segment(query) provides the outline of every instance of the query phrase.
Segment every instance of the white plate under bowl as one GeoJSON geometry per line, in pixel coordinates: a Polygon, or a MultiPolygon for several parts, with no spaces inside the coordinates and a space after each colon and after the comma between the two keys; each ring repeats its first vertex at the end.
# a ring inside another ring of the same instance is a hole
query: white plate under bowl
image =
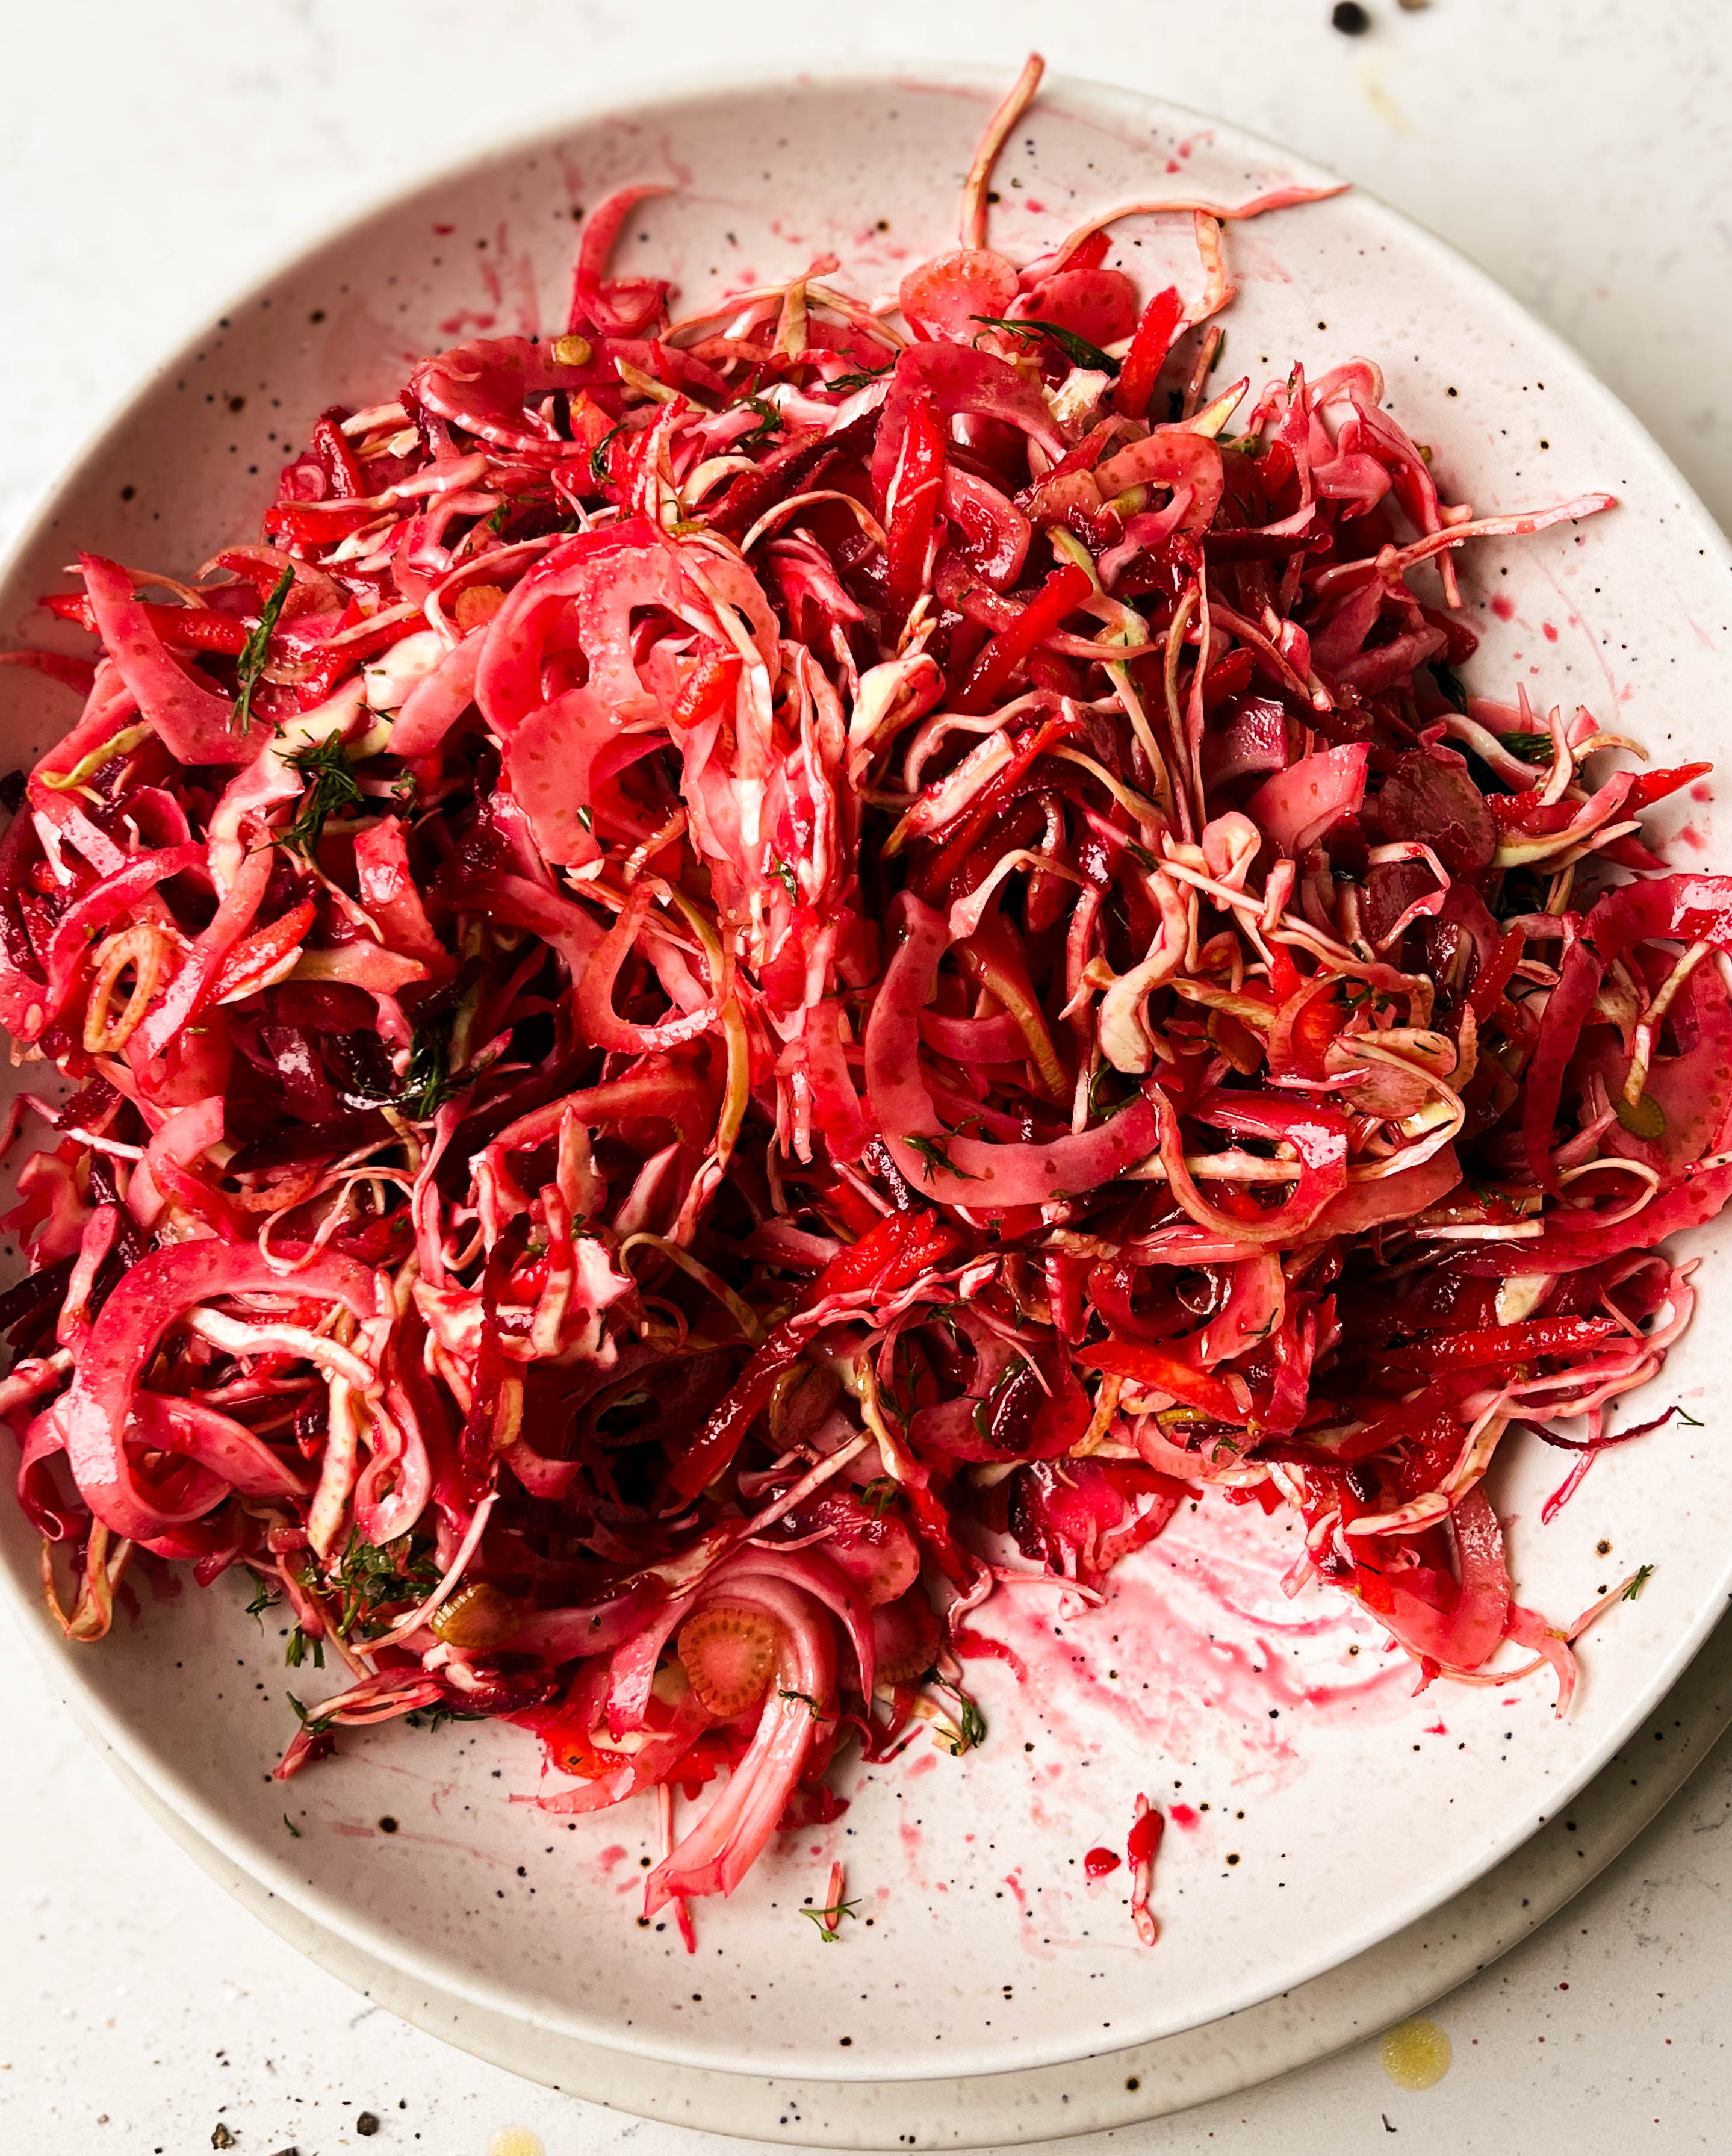
{"type": "MultiPolygon", "coordinates": [[[[64,1648],[37,1603],[33,1540],[9,1506],[0,1533],[11,1594],[62,1691],[158,1801],[266,1892],[407,1980],[547,2035],[705,2069],[863,2082],[1010,2072],[1156,2040],[1267,2000],[1412,1924],[1509,1854],[1599,1768],[1688,1662],[1732,1584],[1732,1455],[1714,1431],[1677,1426],[1601,1460],[1553,1527],[1537,1521],[1564,1458],[1535,1445],[1499,1475],[1523,1599],[1566,1618],[1639,1562],[1658,1567],[1646,1593],[1596,1630],[1572,1717],[1555,1722],[1544,1689],[1435,1690],[1417,1701],[1372,1625],[1320,1594],[1286,1604],[1273,1584],[1294,1545],[1284,1524],[1211,1501],[1117,1574],[1108,1607],[1072,1622],[1043,1587],[1001,1598],[986,1618],[1031,1672],[1022,1686],[1002,1661],[974,1662],[992,1738],[960,1763],[922,1744],[890,1768],[840,1770],[850,1810],[832,1828],[785,1836],[730,1905],[700,1907],[697,1957],[634,1916],[651,1825],[640,1809],[570,1824],[505,1799],[535,1792],[538,1763],[525,1736],[492,1725],[345,1738],[344,1755],[284,1788],[268,1779],[289,1724],[279,1635],[246,1619],[238,1583],[155,1601],[98,1648],[64,1648]],[[1139,1789],[1171,1812],[1156,1897],[1164,1935],[1151,1954],[1131,1934],[1121,1873],[1089,1888],[1084,1851],[1123,1840],[1139,1789]],[[798,1912],[822,1895],[831,1857],[843,1856],[861,1915],[832,1946],[798,1912]]],[[[276,465],[322,406],[389,397],[418,352],[466,334],[557,326],[579,206],[625,180],[668,179],[679,191],[631,220],[624,248],[696,299],[840,256],[839,280],[874,295],[952,234],[957,186],[997,83],[961,71],[943,81],[852,77],[716,89],[588,115],[486,153],[348,225],[235,305],[139,393],[51,498],[0,583],[0,637],[38,642],[59,633],[32,605],[78,545],[181,572],[255,529],[276,465]]],[[[1357,194],[1229,230],[1241,295],[1228,320],[1227,367],[1253,377],[1370,354],[1452,496],[1490,511],[1611,487],[1623,506],[1581,527],[1477,549],[1465,578],[1485,640],[1467,676],[1483,692],[1585,701],[1668,760],[1714,753],[1724,678],[1726,546],[1649,439],[1567,352],[1475,271],[1391,211],[1357,194]]],[[[1059,81],[1016,131],[998,172],[995,240],[1027,258],[1101,203],[1169,190],[1232,203],[1309,172],[1282,151],[1154,100],[1059,81]]],[[[1663,1397],[1704,1402],[1726,1336],[1732,1255],[1704,1236],[1703,1316],[1668,1367],[1663,1397]]],[[[1187,218],[1122,226],[1119,257],[1145,285],[1198,278],[1187,218]]],[[[28,761],[68,721],[64,691],[8,680],[0,765],[28,761]]],[[[1694,838],[1714,859],[1712,811],[1687,800],[1694,838]]],[[[287,1679],[305,1698],[334,1686],[305,1670],[287,1679]]]]}
{"type": "Polygon", "coordinates": [[[1566,1809],[1462,1892],[1360,1955],[1236,2015],[1126,2050],[1098,2052],[1049,2066],[971,2076],[843,2082],[683,2066],[580,2041],[413,1977],[279,1900],[201,1837],[110,1750],[106,1759],[171,1835],[243,1905],[315,1964],[414,2026],[525,2078],[612,2109],[706,2132],[794,2146],[895,2151],[1004,2147],[1123,2128],[1223,2098],[1331,2056],[1430,2007],[1527,1938],[1611,1864],[1704,1764],[1732,1717],[1732,1617],[1724,1618],[1673,1688],[1566,1809]]]}

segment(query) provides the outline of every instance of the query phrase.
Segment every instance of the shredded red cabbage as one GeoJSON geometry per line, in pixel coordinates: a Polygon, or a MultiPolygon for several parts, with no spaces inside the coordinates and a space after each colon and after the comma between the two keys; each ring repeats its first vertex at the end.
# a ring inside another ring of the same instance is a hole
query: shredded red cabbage
{"type": "MultiPolygon", "coordinates": [[[[1515,1603],[1483,1476],[1506,1430],[1535,1425],[1591,1462],[1617,1397],[1655,1375],[1691,1311],[1690,1270],[1656,1248],[1732,1193],[1732,880],[1667,873],[1640,815],[1704,767],[1637,775],[1596,717],[1468,696],[1452,551],[1606,510],[1607,495],[1489,517],[1445,499],[1367,360],[1209,394],[1232,218],[1301,203],[1169,204],[1194,218],[1201,290],[1142,295],[1107,261],[1109,217],[1021,268],[986,245],[992,157],[1039,80],[1036,62],[994,120],[964,199],[961,247],[909,273],[898,322],[809,273],[676,321],[662,282],[607,275],[629,189],[591,216],[562,334],[477,340],[423,361],[393,403],[320,415],[250,544],[181,582],[85,556],[84,592],[49,602],[99,638],[96,662],[13,652],[85,698],[82,716],[32,772],[0,852],[0,1012],[19,1050],[68,1079],[6,1221],[36,1270],[4,1301],[20,1503],[74,1563],[69,1636],[100,1636],[131,1552],[250,1576],[293,1620],[290,1653],[346,1679],[305,1714],[280,1774],[329,1750],[336,1728],[427,1712],[511,1717],[540,1734],[569,1813],[663,1793],[649,1908],[735,1889],[778,1827],[833,1817],[833,1761],[889,1757],[925,1719],[957,1752],[982,1734],[951,1640],[1015,1564],[1093,1587],[1199,1488],[1297,1512],[1306,1539],[1293,1576],[1355,1594],[1432,1676],[1478,1680],[1508,1640],[1572,1679],[1567,1637],[1515,1603]],[[726,1788],[680,1836],[672,1804],[722,1773],[726,1788]]],[[[1160,1818],[1140,1803],[1130,1860],[1142,1937],[1160,1818]]]]}

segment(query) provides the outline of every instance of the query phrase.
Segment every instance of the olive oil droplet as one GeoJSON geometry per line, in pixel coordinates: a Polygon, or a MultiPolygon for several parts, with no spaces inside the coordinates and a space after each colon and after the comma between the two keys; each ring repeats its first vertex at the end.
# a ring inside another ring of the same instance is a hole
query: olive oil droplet
{"type": "Polygon", "coordinates": [[[1429,2088],[1442,2080],[1449,2070],[1453,2057],[1452,2042],[1446,2032],[1429,2020],[1415,2018],[1386,2031],[1380,2044],[1380,2060],[1386,2074],[1399,2087],[1415,2092],[1429,2088]]]}

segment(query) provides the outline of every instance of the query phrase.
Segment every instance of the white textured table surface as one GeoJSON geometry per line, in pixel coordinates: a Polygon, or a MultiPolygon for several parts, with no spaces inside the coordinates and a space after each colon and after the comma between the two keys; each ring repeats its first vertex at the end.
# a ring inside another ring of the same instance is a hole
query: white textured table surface
{"type": "MultiPolygon", "coordinates": [[[[1353,39],[1331,31],[1327,0],[1104,0],[1060,11],[1023,0],[879,0],[871,10],[638,0],[167,0],[151,9],[88,4],[3,11],[8,116],[0,132],[0,284],[10,302],[0,367],[0,540],[147,362],[320,223],[494,131],[556,110],[561,85],[649,84],[668,70],[863,58],[1002,57],[1008,74],[1032,41],[1061,69],[1143,85],[1290,142],[1442,231],[1571,340],[1666,446],[1724,523],[1732,522],[1732,10],[1717,0],[1439,0],[1416,11],[1371,0],[1371,32],[1353,39]]],[[[515,2082],[404,2027],[303,1964],[225,1898],[120,1793],[17,1650],[0,1658],[0,2149],[39,2156],[185,2156],[226,2125],[240,2156],[367,2148],[382,2156],[480,2156],[506,2125],[534,2128],[552,2156],[632,2143],[658,2156],[697,2149],[696,2136],[624,2120],[515,2082]]],[[[1725,2147],[1731,2091],[1732,1964],[1721,1945],[1732,1866],[1732,1759],[1722,1749],[1662,1821],[1546,1930],[1437,2010],[1456,2046],[1453,2071],[1423,2095],[1397,2092],[1366,2048],[1237,2099],[1109,2138],[1142,2152],[1384,2149],[1391,2133],[1463,2155],[1725,2147]]]]}

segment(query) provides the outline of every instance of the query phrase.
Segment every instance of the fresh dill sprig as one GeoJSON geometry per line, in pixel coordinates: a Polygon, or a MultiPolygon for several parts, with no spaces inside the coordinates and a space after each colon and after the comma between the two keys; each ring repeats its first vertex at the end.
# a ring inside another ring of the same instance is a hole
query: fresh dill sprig
{"type": "Polygon", "coordinates": [[[428,1556],[415,1554],[405,1537],[381,1548],[367,1541],[352,1527],[331,1584],[342,1597],[336,1630],[343,1636],[351,1635],[356,1623],[370,1620],[384,1626],[385,1620],[374,1614],[385,1605],[416,1601],[438,1580],[438,1569],[428,1556]]]}
{"type": "Polygon", "coordinates": [[[310,1646],[314,1667],[322,1670],[325,1665],[322,1638],[310,1638],[300,1625],[297,1624],[289,1635],[284,1651],[284,1661],[290,1667],[300,1667],[310,1646]]]}
{"type": "Polygon", "coordinates": [[[285,568],[264,604],[258,626],[250,632],[236,663],[238,691],[231,711],[230,731],[243,737],[249,730],[253,718],[251,698],[268,659],[269,641],[295,580],[293,567],[285,568]]]}
{"type": "Polygon", "coordinates": [[[1100,371],[1115,377],[1120,372],[1119,363],[1088,340],[1059,325],[1034,317],[1019,320],[975,316],[971,318],[986,326],[996,328],[1031,345],[1043,337],[1057,345],[1077,366],[1100,371]]]}
{"type": "Polygon", "coordinates": [[[410,1121],[429,1120],[459,1086],[448,1069],[449,1022],[415,1028],[407,1066],[397,1101],[400,1111],[410,1121]]]}
{"type": "Polygon", "coordinates": [[[955,1722],[935,1725],[935,1735],[955,1757],[982,1745],[987,1735],[987,1726],[974,1699],[959,1686],[935,1673],[927,1680],[937,1689],[955,1699],[958,1705],[955,1722]]]}
{"type": "Polygon", "coordinates": [[[834,377],[822,386],[831,391],[852,393],[865,388],[882,378],[891,371],[891,362],[882,367],[853,371],[834,377]]]}
{"type": "Polygon", "coordinates": [[[762,445],[783,429],[782,417],[776,407],[764,398],[754,396],[742,401],[759,415],[760,425],[733,443],[733,449],[741,450],[762,445]]]}
{"type": "Polygon", "coordinates": [[[310,1710],[293,1693],[284,1693],[302,1728],[310,1732],[321,1733],[330,1727],[328,1717],[322,1711],[316,1709],[310,1710]]]}
{"type": "Polygon", "coordinates": [[[414,1028],[407,1066],[394,1088],[359,1082],[352,1087],[352,1098],[392,1106],[408,1121],[427,1121],[479,1070],[454,1074],[449,1070],[450,1040],[459,1009],[452,1009],[414,1028]]]}
{"type": "Polygon", "coordinates": [[[975,1431],[983,1440],[991,1440],[992,1421],[1002,1398],[1013,1382],[1030,1369],[1027,1358],[1017,1357],[1002,1370],[987,1395],[979,1400],[971,1419],[975,1431]]]}
{"type": "Polygon", "coordinates": [[[874,1478],[854,1492],[858,1502],[876,1517],[883,1518],[897,1502],[899,1496],[899,1486],[892,1476],[881,1476],[874,1478]]]}
{"type": "Polygon", "coordinates": [[[470,1722],[481,1720],[486,1717],[440,1703],[427,1708],[413,1710],[402,1718],[408,1726],[419,1729],[436,1730],[448,1722],[470,1722]]]}
{"type": "Polygon", "coordinates": [[[589,459],[590,475],[598,487],[609,484],[610,475],[607,465],[607,453],[612,442],[620,433],[626,431],[627,423],[622,419],[591,450],[589,459]]]}
{"type": "Polygon", "coordinates": [[[930,1184],[935,1178],[935,1170],[939,1168],[961,1179],[978,1180],[984,1178],[975,1173],[957,1168],[953,1163],[943,1142],[920,1135],[908,1135],[902,1141],[921,1158],[925,1179],[930,1184]]]}
{"type": "Polygon", "coordinates": [[[279,834],[279,843],[310,861],[315,857],[327,819],[338,811],[365,803],[366,798],[356,778],[341,737],[334,733],[320,742],[309,744],[290,759],[295,768],[310,782],[310,789],[294,822],[279,834]]]}
{"type": "Polygon", "coordinates": [[[1126,1083],[1110,1064],[1104,1063],[1090,1081],[1088,1096],[1089,1112],[1104,1122],[1129,1107],[1142,1096],[1133,1088],[1121,1091],[1120,1098],[1115,1099],[1108,1097],[1115,1086],[1123,1090],[1126,1083]]]}

